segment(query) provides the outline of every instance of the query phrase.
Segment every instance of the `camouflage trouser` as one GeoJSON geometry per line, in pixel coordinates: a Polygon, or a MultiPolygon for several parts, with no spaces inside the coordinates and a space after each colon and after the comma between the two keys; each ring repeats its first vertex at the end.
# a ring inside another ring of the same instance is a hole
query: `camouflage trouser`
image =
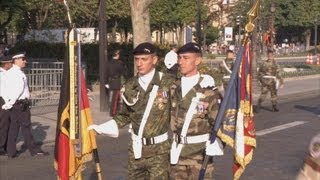
{"type": "Polygon", "coordinates": [[[165,154],[156,155],[151,157],[145,158],[143,157],[139,159],[134,159],[133,153],[129,151],[128,170],[128,179],[131,180],[168,180],[169,178],[169,170],[170,166],[169,161],[169,156],[167,153],[165,154]]]}
{"type": "MultiPolygon", "coordinates": [[[[189,158],[184,158],[180,157],[179,160],[178,164],[174,165],[171,166],[171,170],[170,177],[171,180],[197,180],[199,176],[199,174],[202,164],[203,161],[198,159],[203,159],[203,156],[201,155],[196,155],[189,158]]],[[[208,180],[212,180],[213,179],[213,175],[214,167],[212,162],[209,162],[207,166],[205,177],[204,179],[208,180]]]]}
{"type": "Polygon", "coordinates": [[[277,93],[276,84],[277,83],[273,82],[269,84],[262,84],[261,87],[261,94],[259,98],[259,101],[262,102],[264,101],[266,97],[268,92],[270,91],[271,97],[271,101],[272,105],[276,105],[277,103],[277,93]]]}

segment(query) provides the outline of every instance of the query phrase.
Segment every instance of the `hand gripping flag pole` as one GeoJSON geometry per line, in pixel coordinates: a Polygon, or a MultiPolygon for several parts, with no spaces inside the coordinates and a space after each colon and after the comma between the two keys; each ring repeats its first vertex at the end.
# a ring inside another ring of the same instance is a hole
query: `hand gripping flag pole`
{"type": "MultiPolygon", "coordinates": [[[[254,129],[252,108],[251,99],[251,80],[252,76],[250,74],[251,68],[246,69],[244,66],[247,65],[250,59],[249,46],[249,34],[254,30],[255,26],[254,24],[258,16],[260,5],[260,0],[257,0],[253,6],[247,14],[248,18],[248,22],[245,27],[246,35],[243,40],[243,43],[238,52],[232,71],[231,77],[228,84],[224,98],[220,106],[219,111],[216,117],[216,121],[211,133],[210,142],[212,143],[214,142],[221,127],[225,118],[231,103],[232,103],[237,111],[240,106],[240,108],[237,114],[234,114],[235,118],[239,118],[239,121],[242,122],[242,131],[243,129],[243,122],[249,119],[249,123],[251,121],[250,132],[246,132],[241,134],[252,135],[248,137],[251,141],[252,147],[255,147],[255,138],[254,129]],[[245,112],[241,112],[243,104],[247,104],[245,112]],[[244,113],[246,116],[244,120],[243,115],[244,113]],[[246,97],[251,100],[245,100],[246,97]],[[241,81],[239,78],[240,75],[241,81]]],[[[252,157],[252,149],[245,147],[242,143],[243,149],[243,154],[247,155],[246,154],[247,150],[250,149],[249,160],[244,160],[245,163],[240,163],[241,167],[236,169],[234,165],[235,172],[240,168],[242,171],[236,172],[234,174],[234,179],[238,179],[243,171],[245,166],[248,162],[249,163],[252,157]]],[[[211,156],[206,155],[203,162],[199,175],[199,180],[203,180],[204,179],[207,166],[211,157],[211,156]]],[[[234,128],[237,129],[238,125],[234,128]]],[[[248,131],[248,128],[244,129],[248,131]]],[[[233,146],[239,146],[238,144],[233,146]]],[[[237,157],[234,158],[237,159],[237,157]]]]}

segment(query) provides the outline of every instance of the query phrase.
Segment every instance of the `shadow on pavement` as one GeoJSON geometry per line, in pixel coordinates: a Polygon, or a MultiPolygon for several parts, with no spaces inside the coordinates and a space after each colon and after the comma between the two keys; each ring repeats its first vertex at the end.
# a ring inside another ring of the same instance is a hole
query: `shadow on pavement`
{"type": "MultiPolygon", "coordinates": [[[[46,139],[47,134],[46,130],[50,129],[49,128],[49,126],[43,126],[41,123],[37,122],[33,122],[32,124],[32,128],[31,132],[34,138],[34,139],[38,145],[42,145],[44,140],[46,139]]],[[[17,140],[17,144],[24,141],[21,131],[20,130],[19,135],[17,140]]],[[[19,153],[22,153],[26,151],[26,145],[22,143],[19,153]]]]}
{"type": "Polygon", "coordinates": [[[294,107],[298,109],[299,109],[313,113],[317,115],[320,115],[320,107],[318,106],[316,107],[299,105],[295,105],[294,107]]]}

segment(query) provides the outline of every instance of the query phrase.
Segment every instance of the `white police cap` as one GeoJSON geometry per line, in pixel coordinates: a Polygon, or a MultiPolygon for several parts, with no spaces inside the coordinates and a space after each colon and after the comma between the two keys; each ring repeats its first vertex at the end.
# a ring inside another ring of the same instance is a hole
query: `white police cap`
{"type": "Polygon", "coordinates": [[[12,56],[12,59],[25,58],[26,54],[25,56],[25,52],[22,52],[18,53],[12,56]]]}

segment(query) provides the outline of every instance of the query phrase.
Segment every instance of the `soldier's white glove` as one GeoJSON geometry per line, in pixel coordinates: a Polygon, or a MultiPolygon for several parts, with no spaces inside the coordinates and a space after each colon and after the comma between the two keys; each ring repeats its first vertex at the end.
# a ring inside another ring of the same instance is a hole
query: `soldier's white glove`
{"type": "Polygon", "coordinates": [[[4,110],[8,110],[12,108],[13,105],[8,103],[4,103],[6,104],[2,105],[2,109],[4,110]]]}
{"type": "Polygon", "coordinates": [[[105,86],[108,90],[110,88],[109,85],[110,84],[105,84],[105,86]]]}
{"type": "Polygon", "coordinates": [[[203,79],[200,83],[201,88],[215,87],[213,86],[215,86],[215,82],[213,78],[214,77],[209,76],[211,75],[204,75],[206,74],[200,76],[204,78],[203,79]]]}
{"type": "Polygon", "coordinates": [[[94,130],[99,134],[104,134],[110,137],[111,137],[115,138],[119,136],[119,130],[117,125],[115,121],[116,120],[111,120],[107,122],[99,125],[93,124],[88,127],[87,130],[94,130]]]}
{"type": "Polygon", "coordinates": [[[223,145],[220,139],[218,138],[216,138],[214,142],[215,143],[210,144],[210,141],[207,141],[206,148],[206,155],[213,156],[220,156],[224,154],[223,149],[223,145]]]}

